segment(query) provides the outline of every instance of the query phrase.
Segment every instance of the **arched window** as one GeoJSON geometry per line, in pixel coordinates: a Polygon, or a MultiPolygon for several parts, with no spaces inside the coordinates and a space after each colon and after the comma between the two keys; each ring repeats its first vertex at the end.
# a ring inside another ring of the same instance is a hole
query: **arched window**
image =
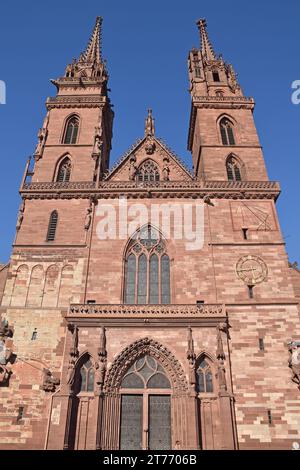
{"type": "Polygon", "coordinates": [[[233,129],[233,125],[227,118],[223,118],[220,123],[220,129],[222,141],[223,145],[229,146],[233,146],[235,145],[235,141],[233,129]]]}
{"type": "Polygon", "coordinates": [[[140,305],[149,304],[170,304],[170,259],[166,252],[166,248],[165,243],[158,231],[149,225],[139,230],[129,243],[126,256],[125,279],[124,300],[126,304],[136,304],[140,305]]]}
{"type": "Polygon", "coordinates": [[[51,213],[49,221],[47,236],[47,241],[54,241],[55,239],[57,226],[58,220],[58,213],[56,210],[51,213]]]}
{"type": "Polygon", "coordinates": [[[209,363],[205,357],[201,358],[198,366],[196,370],[197,382],[197,389],[198,393],[213,393],[213,377],[211,368],[209,363]]]}
{"type": "Polygon", "coordinates": [[[147,160],[139,167],[138,171],[137,176],[139,182],[152,182],[159,181],[160,179],[160,175],[158,167],[152,160],[147,160]]]}
{"type": "Polygon", "coordinates": [[[235,157],[232,156],[227,159],[226,166],[227,171],[228,181],[242,181],[241,169],[240,165],[238,161],[235,157]]]}
{"type": "Polygon", "coordinates": [[[79,120],[77,116],[72,116],[72,117],[68,119],[65,130],[63,143],[66,144],[70,144],[72,145],[77,143],[78,132],[79,126],[79,120]]]}
{"type": "Polygon", "coordinates": [[[80,369],[79,380],[78,388],[80,392],[93,392],[94,390],[94,383],[95,377],[94,368],[90,358],[89,356],[84,363],[82,365],[80,369]]]}
{"type": "Polygon", "coordinates": [[[69,158],[67,157],[65,157],[60,164],[58,169],[56,181],[59,182],[66,182],[70,181],[71,171],[71,162],[69,158]]]}

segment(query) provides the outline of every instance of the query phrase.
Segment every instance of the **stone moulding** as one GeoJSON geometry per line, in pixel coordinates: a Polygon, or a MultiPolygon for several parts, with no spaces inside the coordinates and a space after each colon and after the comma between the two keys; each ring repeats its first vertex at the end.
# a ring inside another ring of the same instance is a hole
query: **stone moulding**
{"type": "Polygon", "coordinates": [[[198,305],[138,305],[105,305],[71,304],[67,316],[69,317],[73,317],[77,315],[110,316],[132,316],[137,317],[144,316],[163,317],[167,316],[184,317],[212,317],[216,316],[221,317],[226,317],[226,310],[224,304],[205,304],[197,306],[198,305]]]}
{"type": "Polygon", "coordinates": [[[79,198],[94,197],[100,199],[119,198],[120,194],[125,195],[129,198],[138,198],[157,197],[168,197],[172,198],[181,197],[199,199],[203,198],[209,194],[210,198],[241,199],[277,199],[281,191],[279,183],[271,181],[244,181],[240,182],[228,181],[166,181],[141,183],[134,181],[104,181],[97,183],[91,181],[81,182],[38,182],[24,183],[20,192],[23,197],[28,199],[79,198]]]}

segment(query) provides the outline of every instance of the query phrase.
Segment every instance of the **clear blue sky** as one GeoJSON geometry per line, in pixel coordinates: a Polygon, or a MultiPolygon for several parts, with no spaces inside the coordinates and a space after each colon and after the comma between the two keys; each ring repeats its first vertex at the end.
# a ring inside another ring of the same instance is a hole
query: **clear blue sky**
{"type": "Polygon", "coordinates": [[[0,77],[7,84],[7,105],[0,105],[0,134],[1,168],[0,203],[1,210],[0,229],[0,261],[8,261],[15,231],[16,216],[20,200],[18,190],[27,157],[35,149],[37,132],[45,114],[44,100],[56,92],[48,80],[63,75],[66,64],[79,54],[86,44],[97,15],[103,16],[103,55],[108,61],[112,102],[115,106],[115,116],[112,163],[143,133],[146,109],[151,106],[155,115],[157,133],[190,165],[191,157],[186,148],[190,106],[187,71],[187,55],[190,48],[199,44],[198,32],[194,21],[201,17],[206,17],[210,36],[217,52],[222,53],[226,61],[231,62],[234,66],[246,95],[255,97],[257,103],[255,117],[265,156],[270,178],[281,182],[283,193],[278,203],[281,224],[291,261],[300,260],[298,243],[300,228],[299,205],[299,190],[300,164],[299,155],[300,107],[291,104],[291,83],[300,78],[299,38],[300,1],[296,0],[280,1],[265,1],[217,0],[213,2],[161,0],[142,1],[138,0],[111,0],[101,1],[53,0],[46,2],[32,0],[28,2],[18,0],[13,2],[2,2],[0,37],[1,50],[0,77]]]}

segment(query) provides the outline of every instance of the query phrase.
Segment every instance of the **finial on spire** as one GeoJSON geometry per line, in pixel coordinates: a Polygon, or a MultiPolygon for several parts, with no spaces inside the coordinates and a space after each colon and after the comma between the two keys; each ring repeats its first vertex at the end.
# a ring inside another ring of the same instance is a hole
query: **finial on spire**
{"type": "Polygon", "coordinates": [[[89,64],[96,63],[100,64],[102,62],[101,49],[101,40],[102,26],[103,18],[99,16],[96,19],[96,23],[92,34],[86,49],[80,56],[79,62],[83,62],[89,64]]]}
{"type": "Polygon", "coordinates": [[[146,119],[145,132],[145,137],[153,137],[155,134],[155,130],[154,119],[152,115],[152,109],[148,109],[148,115],[146,119]]]}
{"type": "Polygon", "coordinates": [[[206,19],[201,19],[197,21],[197,25],[199,29],[201,40],[201,51],[204,57],[208,60],[216,60],[216,56],[211,43],[208,36],[207,29],[207,24],[206,19]]]}

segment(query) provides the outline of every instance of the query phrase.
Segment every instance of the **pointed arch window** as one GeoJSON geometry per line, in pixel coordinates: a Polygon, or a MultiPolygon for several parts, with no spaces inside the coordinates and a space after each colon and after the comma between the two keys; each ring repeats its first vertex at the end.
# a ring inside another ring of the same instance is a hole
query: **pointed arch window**
{"type": "Polygon", "coordinates": [[[47,236],[47,241],[54,241],[55,239],[57,226],[58,220],[58,213],[56,210],[51,213],[49,221],[47,236]]]}
{"type": "Polygon", "coordinates": [[[67,121],[65,130],[63,143],[73,145],[77,143],[78,132],[79,128],[79,118],[76,116],[72,116],[67,121]]]}
{"type": "Polygon", "coordinates": [[[69,157],[65,157],[61,163],[60,164],[58,169],[56,181],[59,182],[66,182],[70,181],[71,171],[71,161],[69,157]]]}
{"type": "Polygon", "coordinates": [[[166,245],[159,232],[149,225],[136,232],[137,233],[130,242],[127,251],[125,265],[125,277],[124,300],[126,304],[136,304],[140,305],[151,304],[170,304],[170,259],[166,251],[166,245]]]}
{"type": "Polygon", "coordinates": [[[198,367],[196,371],[197,383],[197,389],[198,393],[213,393],[214,389],[213,384],[213,376],[210,364],[209,363],[206,358],[202,358],[199,363],[198,367]]]}
{"type": "Polygon", "coordinates": [[[158,167],[152,160],[146,160],[139,168],[137,177],[139,182],[156,182],[160,180],[160,175],[158,167]]]}
{"type": "Polygon", "coordinates": [[[242,176],[241,167],[238,161],[235,157],[232,156],[227,159],[226,166],[228,181],[242,181],[242,176]]]}
{"type": "Polygon", "coordinates": [[[235,144],[235,140],[233,128],[233,124],[226,118],[223,118],[220,123],[220,129],[222,141],[223,145],[230,146],[234,146],[235,144]]]}
{"type": "Polygon", "coordinates": [[[94,368],[92,363],[90,357],[86,359],[86,360],[82,365],[80,369],[79,380],[79,387],[80,392],[93,392],[94,390],[94,385],[95,377],[94,368]]]}

